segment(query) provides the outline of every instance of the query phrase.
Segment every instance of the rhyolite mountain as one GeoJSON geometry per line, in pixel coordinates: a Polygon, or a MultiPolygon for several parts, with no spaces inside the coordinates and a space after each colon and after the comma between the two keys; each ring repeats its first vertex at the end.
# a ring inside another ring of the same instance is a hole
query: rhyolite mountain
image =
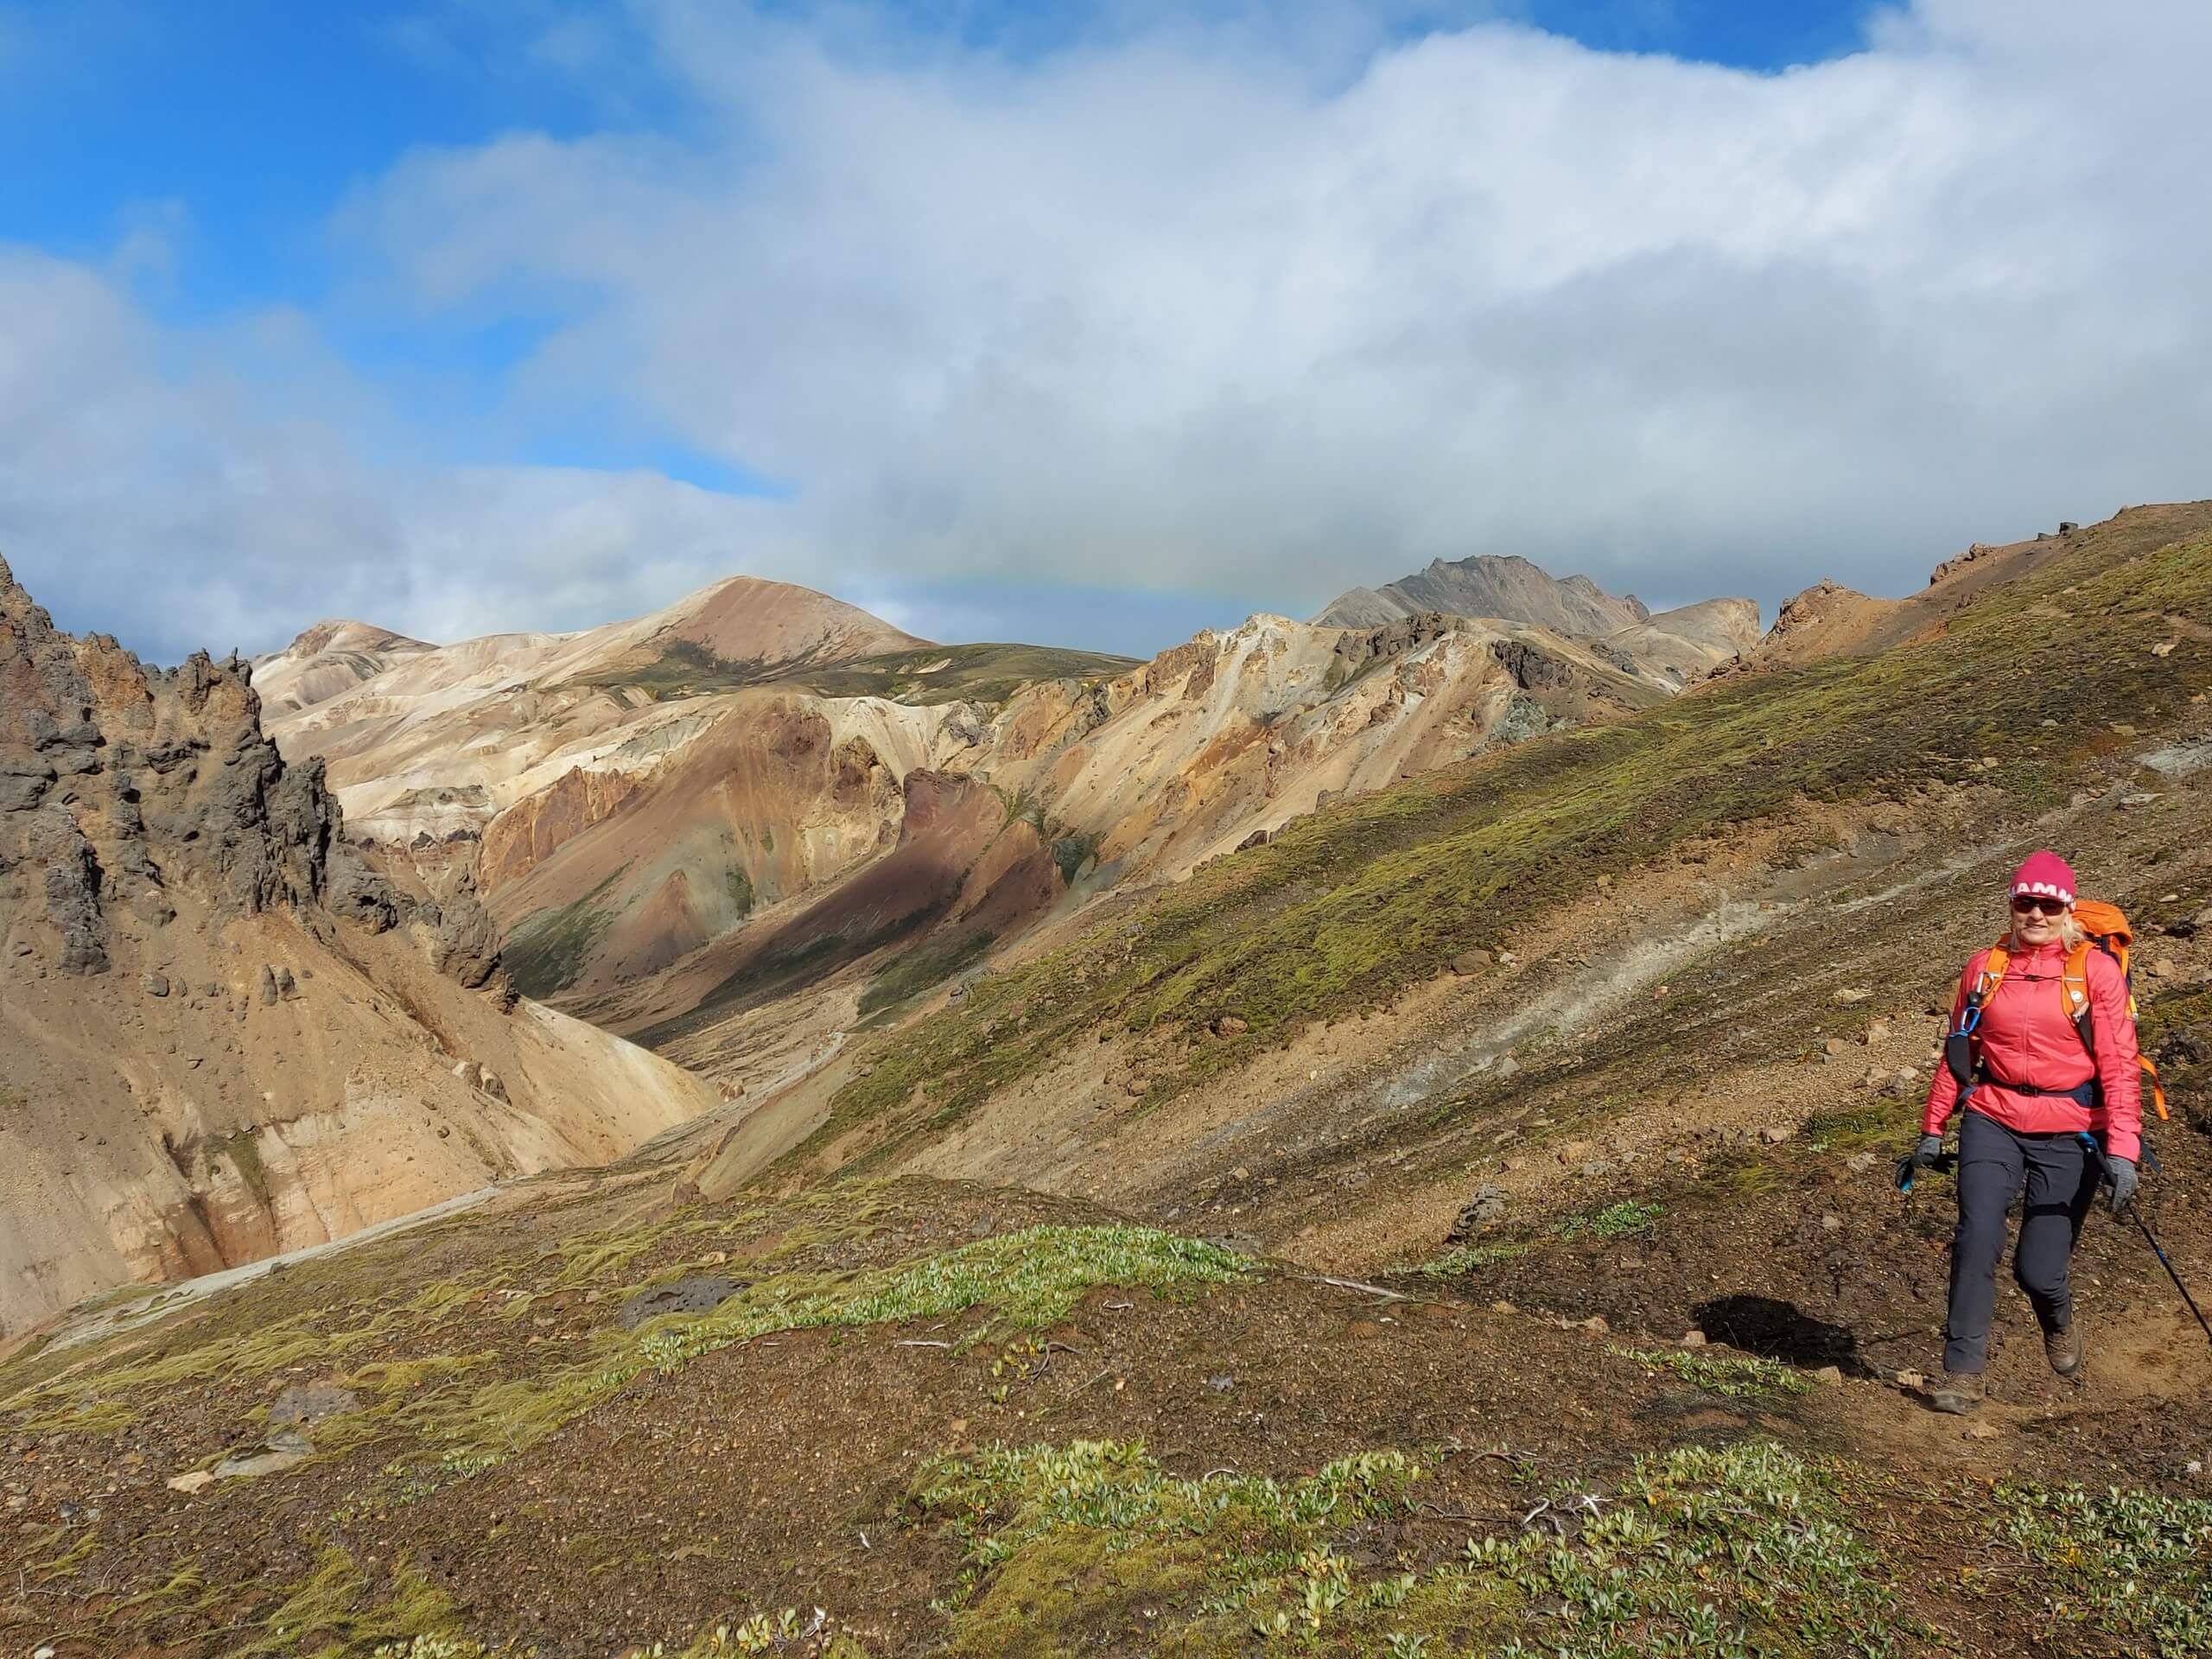
{"type": "MultiPolygon", "coordinates": [[[[271,728],[288,755],[322,760],[353,835],[417,868],[471,868],[523,988],[659,1041],[807,984],[870,952],[934,938],[920,962],[963,964],[1118,886],[1173,880],[1326,804],[1563,726],[1613,718],[1670,696],[1713,652],[1698,643],[1735,624],[1722,601],[1696,630],[1674,634],[1645,621],[1616,641],[1522,622],[1423,613],[1352,628],[1262,615],[1174,647],[1147,662],[1019,645],[942,645],[916,640],[831,597],[738,577],[643,618],[568,635],[510,634],[394,654],[384,669],[356,680],[324,666],[331,650],[384,632],[321,626],[256,671],[328,694],[291,698],[271,728]]],[[[684,1055],[734,1083],[725,1067],[753,1045],[721,1041],[684,1055]]]]}

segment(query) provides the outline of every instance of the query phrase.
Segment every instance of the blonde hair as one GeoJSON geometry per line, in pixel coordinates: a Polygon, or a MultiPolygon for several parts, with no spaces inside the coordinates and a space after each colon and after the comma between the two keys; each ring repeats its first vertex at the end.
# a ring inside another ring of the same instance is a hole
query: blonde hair
{"type": "MultiPolygon", "coordinates": [[[[2060,942],[2063,950],[2070,954],[2086,942],[2088,934],[2070,906],[2059,920],[2060,942]]],[[[2022,948],[2018,933],[2018,916],[2011,910],[2009,897],[2007,901],[2005,939],[2008,949],[2018,950],[2022,948]]]]}

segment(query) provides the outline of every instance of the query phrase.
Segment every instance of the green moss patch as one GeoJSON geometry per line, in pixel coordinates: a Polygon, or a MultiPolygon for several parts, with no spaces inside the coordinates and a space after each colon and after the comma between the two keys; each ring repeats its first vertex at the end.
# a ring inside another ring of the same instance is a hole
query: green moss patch
{"type": "Polygon", "coordinates": [[[1065,1651],[1070,1638],[1140,1605],[1155,1618],[1167,1651],[1209,1651],[1205,1637],[1271,1626],[1281,1603],[1297,1596],[1304,1636],[1357,1621],[1351,1605],[1375,1599],[1328,1543],[1349,1524],[1404,1512],[1423,1462],[1395,1452],[1367,1452],[1338,1461],[1297,1483],[1216,1473],[1193,1481],[1168,1477],[1140,1444],[1081,1440],[1065,1447],[997,1448],[929,1466],[916,1483],[915,1503],[962,1538],[967,1560],[951,1607],[956,1652],[1048,1655],[1065,1651]],[[1171,1620],[1161,1602],[1182,1603],[1171,1620]]]}
{"type": "Polygon", "coordinates": [[[446,1595],[404,1564],[379,1585],[341,1548],[325,1547],[309,1578],[289,1591],[284,1600],[254,1629],[239,1634],[226,1649],[228,1659],[346,1659],[388,1649],[391,1644],[451,1632],[456,1612],[446,1595]]]}
{"type": "Polygon", "coordinates": [[[903,951],[874,976],[859,999],[859,1012],[866,1016],[912,999],[973,965],[987,953],[995,938],[989,931],[981,931],[903,951]]]}
{"type": "Polygon", "coordinates": [[[1562,1236],[1571,1238],[1587,1236],[1607,1239],[1626,1237],[1649,1230],[1665,1215],[1664,1206],[1654,1201],[1626,1200],[1562,1220],[1555,1230],[1562,1236]]]}
{"type": "Polygon", "coordinates": [[[1467,1653],[1602,1659],[1641,1653],[1885,1656],[1897,1650],[1900,1620],[1878,1555],[1847,1526],[1828,1471],[1769,1441],[1640,1458],[1614,1490],[1563,1484],[1529,1507],[1529,1524],[1475,1533],[1455,1555],[1382,1560],[1353,1543],[1415,1510],[1439,1456],[1384,1451],[1358,1453],[1292,1482],[1214,1471],[1193,1479],[1169,1476],[1140,1444],[1082,1441],[988,1451],[931,1465],[916,1482],[914,1503],[962,1541],[964,1573],[946,1607],[955,1652],[1045,1655],[1106,1649],[1141,1609],[1153,1652],[1185,1655],[1260,1651],[1405,1656],[1467,1653]]]}
{"type": "Polygon", "coordinates": [[[219,1159],[226,1159],[255,1197],[265,1206],[270,1201],[270,1192],[265,1167],[258,1150],[257,1138],[251,1129],[240,1128],[208,1142],[207,1155],[211,1175],[219,1159]]]}
{"type": "Polygon", "coordinates": [[[1517,1240],[1491,1243],[1470,1243],[1459,1246],[1411,1270],[1427,1277],[1460,1277],[1505,1261],[1528,1255],[1533,1247],[1517,1240]]]}
{"type": "Polygon", "coordinates": [[[1609,1345],[1608,1352],[1656,1371],[1665,1370],[1696,1388],[1734,1398],[1805,1395],[1815,1385],[1788,1365],[1755,1356],[1723,1354],[1679,1349],[1649,1351],[1609,1345]]]}
{"type": "Polygon", "coordinates": [[[1917,1128],[1918,1110],[1917,1103],[1878,1098],[1815,1112],[1806,1123],[1805,1135],[1811,1149],[1853,1152],[1871,1148],[1885,1149],[1917,1128]]]}

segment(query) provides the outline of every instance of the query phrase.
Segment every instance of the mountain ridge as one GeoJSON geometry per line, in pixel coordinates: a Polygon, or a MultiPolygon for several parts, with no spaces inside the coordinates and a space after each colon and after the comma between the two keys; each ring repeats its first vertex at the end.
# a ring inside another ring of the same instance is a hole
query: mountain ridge
{"type": "Polygon", "coordinates": [[[1585,575],[1555,578],[1535,563],[1517,555],[1476,555],[1455,562],[1435,559],[1420,571],[1376,588],[1357,588],[1340,595],[1311,620],[1321,626],[1376,626],[1426,611],[1529,622],[1570,633],[1605,635],[1651,620],[1651,613],[1633,594],[1615,598],[1585,575]]]}
{"type": "Polygon", "coordinates": [[[1376,626],[1427,611],[1541,626],[1567,636],[1606,641],[1619,665],[1675,691],[1756,645],[1761,636],[1759,608],[1749,600],[1725,598],[1694,602],[1656,615],[1634,594],[1614,597],[1583,574],[1557,578],[1520,556],[1477,555],[1454,563],[1436,559],[1422,570],[1376,588],[1357,588],[1341,594],[1313,619],[1318,626],[1376,626]]]}

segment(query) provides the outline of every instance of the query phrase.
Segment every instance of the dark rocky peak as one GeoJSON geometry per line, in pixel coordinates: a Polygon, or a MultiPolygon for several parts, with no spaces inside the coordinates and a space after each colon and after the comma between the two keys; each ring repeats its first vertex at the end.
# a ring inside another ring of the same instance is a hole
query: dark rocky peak
{"type": "MultiPolygon", "coordinates": [[[[289,766],[263,728],[250,665],[234,653],[222,661],[196,652],[174,671],[150,671],[111,636],[63,634],[0,563],[0,924],[12,957],[48,958],[64,972],[98,972],[107,967],[119,913],[152,929],[170,925],[188,893],[211,921],[289,906],[317,925],[334,915],[378,930],[394,925],[406,907],[387,884],[340,842],[340,816],[319,760],[289,766]]],[[[480,948],[452,952],[458,976],[486,982],[480,948]]]]}

